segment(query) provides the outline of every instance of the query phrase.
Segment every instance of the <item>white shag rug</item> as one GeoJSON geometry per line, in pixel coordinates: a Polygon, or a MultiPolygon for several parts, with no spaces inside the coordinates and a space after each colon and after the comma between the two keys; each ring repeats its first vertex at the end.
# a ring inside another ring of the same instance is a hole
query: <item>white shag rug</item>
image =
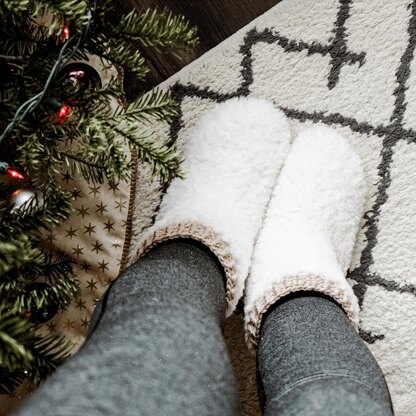
{"type": "MultiPolygon", "coordinates": [[[[288,115],[293,136],[300,130],[315,123],[322,123],[335,128],[352,143],[363,161],[370,190],[366,209],[348,276],[361,305],[361,335],[378,361],[387,379],[397,416],[414,416],[416,405],[416,61],[414,57],[416,42],[416,0],[284,0],[276,6],[164,83],[161,87],[170,88],[181,104],[179,117],[164,131],[166,139],[181,145],[187,139],[189,129],[204,111],[215,103],[241,95],[251,95],[271,100],[288,115]]],[[[132,242],[130,252],[133,256],[142,230],[150,224],[161,195],[156,182],[149,179],[144,166],[138,172],[132,242]]]]}

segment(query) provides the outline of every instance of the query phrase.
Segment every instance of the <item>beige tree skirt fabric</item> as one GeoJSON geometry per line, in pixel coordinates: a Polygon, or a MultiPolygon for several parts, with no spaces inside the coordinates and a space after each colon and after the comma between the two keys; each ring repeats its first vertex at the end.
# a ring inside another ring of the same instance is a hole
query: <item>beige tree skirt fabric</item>
{"type": "MultiPolygon", "coordinates": [[[[370,190],[365,214],[357,240],[348,277],[360,302],[361,310],[360,334],[378,361],[387,379],[397,416],[414,416],[416,405],[416,86],[416,0],[284,0],[279,4],[161,85],[170,89],[180,103],[180,114],[170,126],[148,126],[158,131],[161,140],[177,144],[179,148],[187,141],[189,130],[204,111],[216,103],[235,96],[248,95],[269,99],[288,116],[293,138],[299,130],[316,123],[323,123],[336,129],[350,141],[363,161],[370,190]]],[[[83,339],[90,315],[96,302],[119,272],[120,266],[127,266],[135,257],[143,230],[151,224],[163,194],[157,178],[151,179],[151,168],[138,163],[132,184],[120,184],[116,190],[104,185],[97,187],[68,180],[67,186],[74,190],[75,215],[55,237],[54,244],[73,256],[77,262],[76,271],[82,282],[83,293],[68,310],[58,314],[47,324],[46,331],[63,331],[79,345],[83,339]]],[[[245,415],[258,415],[255,383],[254,358],[249,356],[243,342],[241,315],[229,319],[226,330],[229,347],[241,386],[245,415]]],[[[3,413],[17,398],[4,397],[2,402],[3,413]]],[[[16,395],[24,395],[31,387],[25,386],[16,395]]]]}

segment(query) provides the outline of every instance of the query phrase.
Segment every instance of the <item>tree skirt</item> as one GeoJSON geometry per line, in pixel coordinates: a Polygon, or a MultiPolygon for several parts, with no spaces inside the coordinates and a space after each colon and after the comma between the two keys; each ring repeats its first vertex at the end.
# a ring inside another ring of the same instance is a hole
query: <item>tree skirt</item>
{"type": "MultiPolygon", "coordinates": [[[[416,88],[416,62],[413,58],[416,44],[416,1],[404,0],[387,1],[377,0],[284,0],[276,6],[161,85],[162,88],[170,88],[180,104],[180,113],[170,126],[149,125],[160,135],[161,140],[177,144],[180,150],[189,136],[189,130],[204,111],[216,103],[237,96],[252,95],[270,100],[287,114],[294,138],[299,131],[317,123],[326,124],[336,129],[351,142],[363,161],[370,190],[348,277],[360,302],[361,310],[360,333],[379,363],[387,379],[397,416],[413,416],[416,405],[416,88]]],[[[63,177],[68,188],[74,192],[75,212],[73,218],[51,237],[51,243],[74,257],[77,273],[81,281],[82,295],[67,310],[57,314],[44,330],[64,332],[80,346],[95,303],[122,268],[133,262],[143,230],[151,224],[164,192],[157,178],[151,178],[151,168],[144,164],[138,164],[131,184],[122,183],[115,189],[104,185],[99,188],[63,177]]],[[[253,361],[247,362],[247,354],[241,335],[237,333],[241,326],[238,317],[231,320],[233,329],[228,334],[236,370],[243,382],[245,414],[257,414],[253,361]]],[[[25,387],[17,395],[24,395],[31,387],[25,387]]],[[[4,398],[10,401],[2,407],[9,407],[14,398],[4,398]]]]}

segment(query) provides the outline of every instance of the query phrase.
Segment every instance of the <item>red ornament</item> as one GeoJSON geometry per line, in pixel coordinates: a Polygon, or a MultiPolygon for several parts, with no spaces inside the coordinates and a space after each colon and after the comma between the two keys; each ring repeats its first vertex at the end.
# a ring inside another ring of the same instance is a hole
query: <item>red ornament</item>
{"type": "Polygon", "coordinates": [[[61,123],[65,121],[68,116],[72,111],[72,109],[71,107],[67,105],[63,105],[58,112],[58,118],[61,123]]]}
{"type": "Polygon", "coordinates": [[[62,33],[62,39],[64,40],[68,40],[69,38],[69,29],[66,25],[64,28],[63,26],[62,33]]]}
{"type": "Polygon", "coordinates": [[[24,180],[24,176],[18,171],[16,169],[8,168],[6,171],[6,175],[14,179],[24,180]]]}

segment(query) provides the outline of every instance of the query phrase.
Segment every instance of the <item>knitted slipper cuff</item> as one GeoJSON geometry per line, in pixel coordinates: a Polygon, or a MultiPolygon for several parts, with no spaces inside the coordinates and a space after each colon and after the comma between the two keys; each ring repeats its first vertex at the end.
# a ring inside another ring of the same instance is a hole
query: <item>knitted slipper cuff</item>
{"type": "Polygon", "coordinates": [[[163,228],[157,229],[145,238],[137,253],[136,261],[147,253],[156,246],[166,241],[178,238],[189,238],[200,242],[210,249],[213,254],[217,257],[224,270],[226,278],[226,287],[227,315],[231,313],[232,305],[235,297],[237,285],[237,276],[234,257],[231,253],[229,245],[215,232],[211,229],[198,223],[178,223],[163,228]]]}
{"type": "Polygon", "coordinates": [[[347,291],[339,286],[337,283],[331,282],[324,278],[313,274],[302,275],[288,276],[278,283],[277,283],[262,297],[256,301],[249,311],[246,310],[245,337],[248,347],[253,351],[257,348],[258,342],[263,317],[271,305],[288,294],[299,291],[314,291],[322,293],[331,297],[341,306],[357,331],[359,320],[358,312],[355,308],[347,291]]]}

